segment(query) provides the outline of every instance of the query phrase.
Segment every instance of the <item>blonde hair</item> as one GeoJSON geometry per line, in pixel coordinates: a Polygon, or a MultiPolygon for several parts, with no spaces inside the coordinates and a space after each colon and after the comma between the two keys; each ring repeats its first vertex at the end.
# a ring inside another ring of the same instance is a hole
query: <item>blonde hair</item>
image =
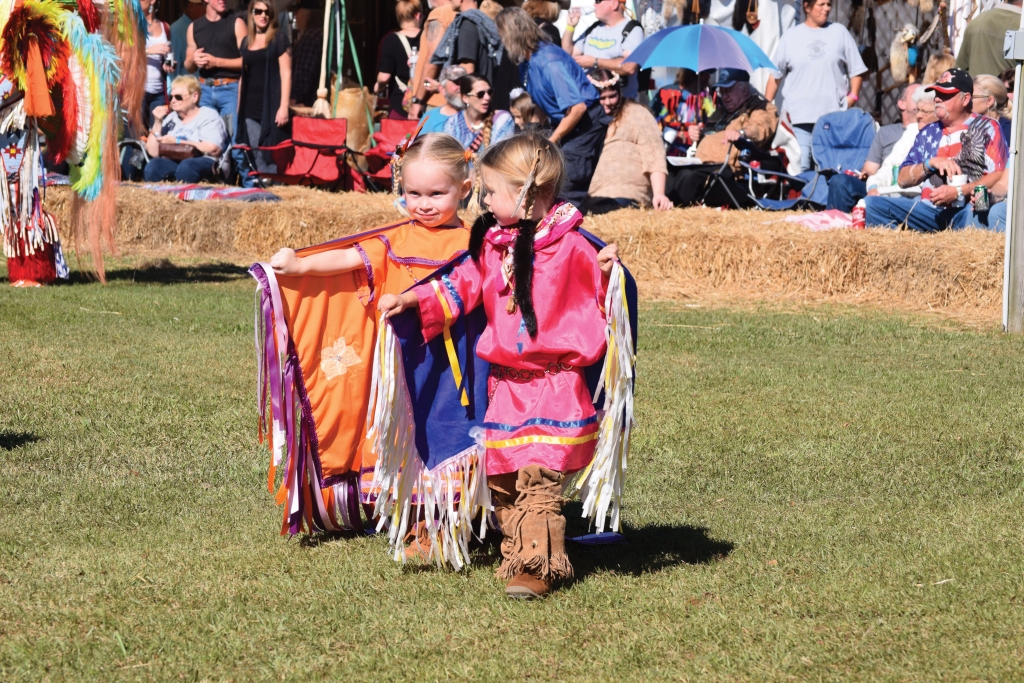
{"type": "Polygon", "coordinates": [[[507,7],[498,14],[495,20],[500,38],[512,61],[519,64],[527,60],[537,49],[542,42],[550,42],[549,37],[540,29],[531,16],[520,7],[507,7]]]}
{"type": "Polygon", "coordinates": [[[197,77],[190,75],[183,75],[175,78],[171,84],[171,90],[179,86],[183,86],[188,90],[189,94],[196,94],[201,92],[201,87],[197,77]]]}
{"type": "Polygon", "coordinates": [[[920,81],[921,83],[930,84],[937,82],[944,72],[955,67],[956,61],[954,57],[950,54],[944,52],[940,54],[933,54],[928,60],[924,74],[920,81]]]}
{"type": "Polygon", "coordinates": [[[527,193],[525,202],[527,208],[525,215],[529,218],[533,205],[537,198],[553,199],[561,191],[566,179],[565,161],[560,148],[545,136],[535,132],[526,132],[512,136],[489,147],[481,160],[481,166],[494,171],[513,188],[522,188],[536,163],[536,170],[533,182],[527,193]]]}
{"type": "Polygon", "coordinates": [[[418,2],[414,2],[411,0],[398,0],[395,8],[396,18],[399,24],[415,20],[417,15],[421,14],[421,8],[418,2]]]}
{"type": "Polygon", "coordinates": [[[393,172],[394,192],[398,194],[402,185],[402,176],[405,165],[423,160],[436,162],[442,166],[454,184],[461,185],[469,176],[469,165],[464,148],[458,140],[448,134],[440,133],[430,133],[417,137],[403,152],[399,150],[395,157],[393,172]]]}
{"type": "Polygon", "coordinates": [[[1008,107],[1008,99],[1006,87],[1000,79],[994,76],[986,74],[973,77],[974,88],[982,91],[986,95],[995,98],[995,105],[992,110],[996,115],[1010,118],[1011,114],[1008,107]]]}
{"type": "Polygon", "coordinates": [[[503,9],[502,5],[494,0],[483,0],[479,6],[479,10],[488,16],[493,20],[503,9]]]}
{"type": "Polygon", "coordinates": [[[522,7],[530,16],[537,20],[553,23],[558,19],[560,13],[558,3],[546,0],[527,0],[522,7]]]}

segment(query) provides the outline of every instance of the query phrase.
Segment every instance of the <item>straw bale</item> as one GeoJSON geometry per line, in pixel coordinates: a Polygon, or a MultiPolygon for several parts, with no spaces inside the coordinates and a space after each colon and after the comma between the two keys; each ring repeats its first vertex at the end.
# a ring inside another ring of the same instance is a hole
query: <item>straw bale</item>
{"type": "Polygon", "coordinates": [[[882,229],[815,231],[784,221],[786,215],[693,208],[668,212],[626,210],[587,219],[586,227],[604,239],[619,244],[621,258],[637,277],[641,298],[689,300],[865,303],[917,311],[940,311],[965,321],[997,321],[1000,316],[1004,236],[980,230],[923,234],[882,229]]]}
{"type": "MultiPolygon", "coordinates": [[[[715,303],[763,302],[868,304],[911,311],[936,311],[967,322],[991,324],[1000,319],[1004,236],[976,230],[925,234],[878,229],[813,232],[801,226],[784,222],[785,214],[692,208],[661,212],[629,209],[586,219],[585,227],[604,239],[619,243],[621,257],[637,277],[642,298],[715,303]]],[[[118,244],[125,253],[152,256],[196,256],[225,258],[243,262],[268,257],[281,247],[312,245],[400,219],[390,194],[332,193],[297,187],[274,188],[280,203],[186,202],[126,184],[119,193],[118,244]]],[[[49,188],[46,204],[65,225],[70,189],[49,188]]]]}

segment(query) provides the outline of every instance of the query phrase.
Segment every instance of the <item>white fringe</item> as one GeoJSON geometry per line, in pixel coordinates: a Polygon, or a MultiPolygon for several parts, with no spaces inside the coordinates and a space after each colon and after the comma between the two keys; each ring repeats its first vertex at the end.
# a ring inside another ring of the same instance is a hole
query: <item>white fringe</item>
{"type": "Polygon", "coordinates": [[[636,358],[626,296],[624,272],[620,264],[614,263],[605,300],[607,353],[599,382],[594,394],[595,401],[603,388],[606,394],[600,411],[601,427],[593,461],[578,476],[570,489],[570,494],[579,493],[583,503],[583,516],[589,518],[599,534],[603,532],[609,515],[611,531],[619,532],[621,499],[633,418],[633,383],[636,358]]]}
{"type": "MultiPolygon", "coordinates": [[[[472,522],[480,511],[492,509],[486,481],[484,449],[478,444],[449,459],[433,471],[426,470],[415,446],[415,425],[409,392],[406,384],[400,346],[389,323],[385,319],[380,325],[375,349],[369,407],[367,415],[367,441],[371,443],[376,462],[372,483],[373,490],[379,491],[375,505],[379,531],[387,527],[393,559],[405,563],[405,538],[423,516],[430,539],[430,560],[439,567],[449,566],[460,571],[471,563],[469,544],[473,533],[472,522]],[[419,505],[413,503],[414,493],[419,499],[419,505]],[[461,500],[455,497],[461,490],[461,500]]],[[[486,521],[483,515],[478,537],[483,538],[486,530],[486,521]]]]}

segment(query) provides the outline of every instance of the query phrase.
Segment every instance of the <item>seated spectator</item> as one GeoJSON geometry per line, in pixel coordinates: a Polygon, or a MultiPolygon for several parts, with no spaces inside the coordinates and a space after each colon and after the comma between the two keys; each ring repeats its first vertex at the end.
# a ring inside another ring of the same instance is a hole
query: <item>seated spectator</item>
{"type": "Polygon", "coordinates": [[[442,132],[448,120],[463,109],[465,105],[462,99],[458,81],[468,73],[464,67],[454,65],[445,68],[441,73],[439,83],[439,91],[443,96],[445,101],[444,105],[427,110],[421,119],[424,123],[422,133],[442,132]]]}
{"type": "Polygon", "coordinates": [[[144,170],[145,181],[154,182],[172,179],[190,184],[213,179],[218,160],[229,144],[228,135],[221,116],[215,109],[199,106],[200,88],[198,80],[192,76],[182,76],[173,81],[170,94],[170,114],[167,106],[158,106],[153,110],[154,124],[146,143],[146,149],[151,158],[144,170]],[[161,156],[160,144],[172,144],[187,145],[195,148],[197,156],[178,161],[161,156]]]}
{"type": "Polygon", "coordinates": [[[1005,170],[1001,178],[989,189],[989,200],[990,208],[987,212],[975,210],[976,197],[972,195],[969,207],[970,213],[964,220],[965,227],[973,227],[1003,233],[1006,229],[1007,199],[1009,170],[1005,170]]]}
{"type": "Polygon", "coordinates": [[[880,194],[898,194],[904,196],[917,196],[921,194],[922,185],[916,185],[901,189],[896,180],[900,166],[912,148],[921,129],[937,120],[934,111],[934,93],[919,87],[913,91],[909,110],[915,113],[915,120],[904,129],[903,134],[883,161],[877,171],[865,180],[868,196],[876,196],[880,194]]]}
{"type": "Polygon", "coordinates": [[[503,110],[491,111],[492,89],[486,78],[475,74],[469,74],[459,79],[458,84],[464,105],[464,109],[447,119],[443,132],[454,137],[478,159],[489,146],[514,135],[514,123],[511,113],[503,110]]]}
{"type": "Polygon", "coordinates": [[[589,188],[588,210],[592,213],[605,213],[619,208],[652,206],[659,210],[669,210],[674,206],[665,195],[667,168],[660,130],[651,112],[644,106],[623,97],[624,78],[605,69],[598,69],[587,77],[600,93],[600,102],[606,115],[613,118],[608,126],[603,149],[589,188]]]}
{"type": "Polygon", "coordinates": [[[694,125],[690,133],[697,145],[696,155],[703,164],[673,169],[668,182],[667,195],[677,206],[688,206],[702,201],[709,206],[724,206],[733,204],[729,195],[718,182],[709,188],[708,180],[721,169],[721,178],[736,199],[743,205],[752,205],[752,201],[735,183],[735,174],[742,171],[739,161],[740,151],[738,144],[751,149],[765,152],[769,150],[777,129],[779,120],[776,106],[764,98],[750,85],[748,72],[737,69],[721,69],[718,73],[717,91],[721,105],[707,121],[705,134],[694,125]]]}
{"type": "Polygon", "coordinates": [[[911,98],[920,85],[910,84],[903,88],[897,101],[897,106],[901,113],[901,121],[881,127],[876,132],[866,159],[859,174],[855,176],[844,173],[833,176],[828,181],[828,192],[827,209],[836,209],[849,213],[860,199],[867,195],[866,179],[877,172],[884,160],[904,134],[907,127],[916,122],[917,111],[911,98]]]}
{"type": "Polygon", "coordinates": [[[705,73],[700,76],[689,69],[679,69],[676,75],[674,85],[664,87],[659,89],[650,106],[662,130],[664,139],[668,145],[667,156],[685,156],[694,140],[690,136],[690,126],[703,126],[705,119],[715,112],[714,100],[710,91],[701,87],[701,80],[707,77],[705,73]]]}
{"type": "Polygon", "coordinates": [[[541,109],[537,107],[528,93],[520,89],[514,89],[510,95],[511,99],[510,112],[515,123],[517,132],[529,130],[547,128],[549,124],[549,120],[546,114],[541,109]]]}
{"type": "Polygon", "coordinates": [[[990,118],[971,113],[974,83],[967,73],[958,69],[951,69],[942,75],[937,83],[925,88],[936,93],[935,112],[938,120],[919,131],[913,147],[901,166],[898,178],[899,186],[906,187],[926,183],[920,199],[905,197],[869,196],[866,200],[866,223],[870,226],[897,228],[904,225],[914,230],[927,232],[964,228],[972,213],[968,203],[975,187],[980,184],[991,188],[1002,176],[1006,165],[1007,149],[997,122],[990,118]]]}
{"type": "Polygon", "coordinates": [[[1007,107],[1008,111],[1012,111],[1015,80],[1015,68],[1011,68],[1000,73],[998,77],[1005,87],[1007,94],[1008,103],[1007,107]]]}
{"type": "Polygon", "coordinates": [[[974,89],[972,103],[972,112],[981,116],[987,116],[998,121],[1004,141],[1009,143],[1011,130],[1011,113],[1005,85],[999,78],[986,74],[973,77],[974,89]]]}

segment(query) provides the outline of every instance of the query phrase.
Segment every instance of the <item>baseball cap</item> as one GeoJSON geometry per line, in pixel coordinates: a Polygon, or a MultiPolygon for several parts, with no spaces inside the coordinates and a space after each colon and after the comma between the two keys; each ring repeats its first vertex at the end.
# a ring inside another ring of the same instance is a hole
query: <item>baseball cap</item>
{"type": "Polygon", "coordinates": [[[750,82],[750,77],[749,73],[743,70],[735,68],[720,68],[717,73],[717,77],[715,87],[720,88],[730,88],[738,82],[750,82]]]}
{"type": "Polygon", "coordinates": [[[930,91],[945,94],[945,95],[954,94],[958,92],[972,94],[974,86],[972,78],[965,71],[954,68],[946,71],[939,78],[936,83],[925,88],[926,92],[930,91]]]}

